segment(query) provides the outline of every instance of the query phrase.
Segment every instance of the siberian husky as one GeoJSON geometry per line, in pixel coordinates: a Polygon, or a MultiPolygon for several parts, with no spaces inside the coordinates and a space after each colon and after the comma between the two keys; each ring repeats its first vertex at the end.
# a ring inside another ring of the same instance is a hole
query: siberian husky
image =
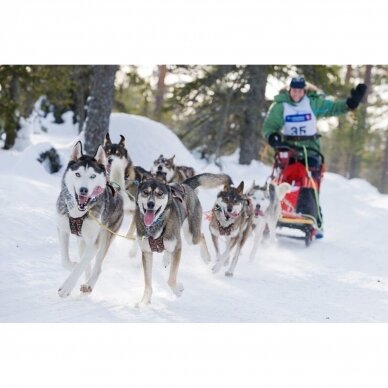
{"type": "Polygon", "coordinates": [[[222,266],[229,264],[229,257],[233,249],[236,248],[229,269],[225,272],[225,276],[232,277],[242,248],[246,241],[252,226],[253,218],[252,209],[246,197],[243,193],[244,187],[244,181],[237,188],[230,186],[225,186],[223,190],[218,194],[216,202],[212,212],[209,226],[217,256],[217,260],[212,269],[214,273],[218,272],[222,266]],[[224,253],[220,254],[219,243],[219,236],[225,237],[226,247],[224,253]]]}
{"type": "Polygon", "coordinates": [[[167,183],[182,183],[186,179],[195,175],[195,172],[193,168],[184,166],[175,166],[174,161],[175,155],[170,158],[166,158],[161,154],[158,159],[155,160],[153,165],[150,171],[155,174],[159,172],[160,173],[165,173],[166,177],[167,183]]]}
{"type": "Polygon", "coordinates": [[[274,242],[275,238],[277,223],[281,214],[281,201],[284,197],[291,187],[288,183],[282,183],[278,185],[272,183],[266,184],[262,187],[253,183],[252,187],[247,191],[247,196],[253,209],[254,243],[250,256],[250,260],[253,260],[256,254],[259,243],[262,241],[265,230],[268,228],[270,242],[274,242]]]}
{"type": "MultiPolygon", "coordinates": [[[[57,200],[58,226],[58,231],[62,265],[72,272],[58,290],[59,296],[64,297],[69,296],[81,275],[85,271],[86,282],[81,287],[81,293],[91,293],[101,272],[101,266],[111,242],[113,232],[117,232],[123,220],[123,198],[107,182],[106,167],[106,155],[101,145],[93,157],[83,154],[81,141],[74,146],[71,153],[70,160],[63,176],[61,191],[57,200]],[[69,237],[71,233],[77,237],[80,261],[75,263],[69,259],[69,237]],[[91,271],[91,261],[95,256],[95,263],[91,271]]],[[[112,178],[120,179],[120,170],[112,169],[111,174],[112,178]]]]}
{"type": "MultiPolygon", "coordinates": [[[[124,136],[120,135],[120,143],[112,143],[109,133],[107,133],[104,142],[104,148],[107,158],[107,169],[109,172],[112,166],[117,166],[123,173],[119,175],[120,179],[113,180],[110,176],[110,182],[115,188],[123,193],[124,205],[124,210],[129,211],[131,218],[130,224],[126,236],[128,239],[132,239],[135,232],[135,221],[134,217],[136,205],[136,196],[138,187],[141,181],[147,178],[151,178],[152,174],[140,166],[134,166],[126,147],[126,141],[124,136]]],[[[138,245],[135,241],[130,248],[130,257],[136,256],[138,245]]]]}
{"type": "Polygon", "coordinates": [[[144,295],[137,306],[149,304],[151,300],[152,290],[152,268],[153,252],[164,252],[164,262],[166,267],[172,259],[168,283],[175,295],[180,296],[183,291],[183,285],[176,280],[181,256],[182,243],[181,238],[181,229],[183,229],[185,238],[189,244],[200,244],[201,256],[206,263],[210,262],[210,257],[204,236],[201,230],[202,214],[202,207],[195,191],[196,187],[214,188],[218,186],[232,183],[230,177],[224,174],[213,174],[205,173],[187,179],[181,184],[169,185],[158,179],[147,179],[140,184],[136,202],[136,217],[137,236],[142,255],[145,283],[144,295]]]}

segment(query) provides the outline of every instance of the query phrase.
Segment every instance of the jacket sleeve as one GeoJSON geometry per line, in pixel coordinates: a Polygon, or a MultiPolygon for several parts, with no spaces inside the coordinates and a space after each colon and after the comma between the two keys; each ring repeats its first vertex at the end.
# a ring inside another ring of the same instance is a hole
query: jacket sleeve
{"type": "Polygon", "coordinates": [[[279,133],[284,124],[283,113],[283,103],[274,103],[270,108],[266,118],[265,118],[262,129],[265,139],[268,140],[268,137],[273,133],[279,133]]]}
{"type": "Polygon", "coordinates": [[[339,100],[335,101],[329,100],[319,96],[312,96],[310,100],[313,111],[317,118],[320,117],[325,117],[338,116],[346,113],[350,110],[346,104],[346,100],[339,100]]]}

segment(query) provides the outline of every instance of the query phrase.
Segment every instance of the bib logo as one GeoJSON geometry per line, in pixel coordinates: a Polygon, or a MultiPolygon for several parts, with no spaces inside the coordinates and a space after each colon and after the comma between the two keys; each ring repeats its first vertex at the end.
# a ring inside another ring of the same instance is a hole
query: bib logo
{"type": "Polygon", "coordinates": [[[312,118],[311,112],[306,114],[302,114],[286,115],[285,117],[285,121],[288,122],[292,123],[310,121],[312,118]]]}

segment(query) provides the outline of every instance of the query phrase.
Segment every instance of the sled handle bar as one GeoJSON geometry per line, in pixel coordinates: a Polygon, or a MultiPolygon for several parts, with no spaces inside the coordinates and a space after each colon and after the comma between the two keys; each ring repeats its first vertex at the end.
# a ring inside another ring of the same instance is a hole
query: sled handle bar
{"type": "Polygon", "coordinates": [[[315,149],[311,147],[290,146],[286,145],[282,145],[275,148],[275,152],[288,151],[299,151],[303,152],[305,147],[306,151],[311,151],[312,153],[317,155],[321,157],[322,163],[323,165],[325,159],[322,153],[315,149]]]}

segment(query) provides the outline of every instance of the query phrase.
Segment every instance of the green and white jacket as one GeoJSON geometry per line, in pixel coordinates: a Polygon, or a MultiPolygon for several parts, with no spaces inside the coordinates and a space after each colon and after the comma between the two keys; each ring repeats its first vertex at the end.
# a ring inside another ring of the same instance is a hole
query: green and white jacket
{"type": "Polygon", "coordinates": [[[275,96],[274,102],[271,106],[263,125],[263,133],[266,140],[268,140],[269,136],[274,133],[282,134],[288,136],[285,142],[291,146],[293,145],[310,147],[320,151],[320,141],[317,135],[316,120],[321,117],[326,117],[337,116],[349,112],[349,108],[346,104],[346,99],[334,101],[326,99],[315,91],[307,93],[300,102],[296,103],[292,101],[288,91],[284,91],[275,96]],[[290,137],[295,135],[297,140],[294,140],[290,137]],[[302,138],[306,135],[306,139],[302,138]]]}

